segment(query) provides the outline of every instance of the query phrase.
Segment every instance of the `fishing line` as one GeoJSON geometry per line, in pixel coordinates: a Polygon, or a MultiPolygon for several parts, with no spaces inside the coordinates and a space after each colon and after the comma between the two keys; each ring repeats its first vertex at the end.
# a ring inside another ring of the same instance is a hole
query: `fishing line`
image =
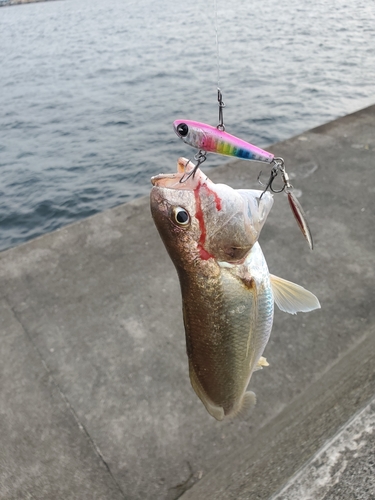
{"type": "Polygon", "coordinates": [[[217,130],[225,131],[225,128],[223,116],[223,108],[225,107],[225,103],[223,102],[222,93],[220,87],[220,65],[219,42],[219,36],[218,21],[218,17],[217,0],[214,0],[215,20],[216,47],[217,69],[217,96],[219,108],[219,122],[217,126],[217,130]]]}
{"type": "Polygon", "coordinates": [[[217,69],[217,89],[220,90],[220,69],[219,44],[218,23],[218,15],[217,4],[217,0],[214,0],[215,21],[215,25],[216,45],[216,49],[217,69]]]}
{"type": "Polygon", "coordinates": [[[194,158],[197,163],[191,171],[185,171],[178,182],[185,183],[189,178],[194,177],[199,167],[206,159],[207,152],[212,152],[226,156],[236,157],[242,159],[266,162],[272,165],[270,176],[266,185],[262,184],[260,180],[261,172],[258,177],[258,182],[263,185],[264,189],[259,198],[259,201],[268,189],[274,193],[284,192],[287,194],[290,207],[300,229],[312,250],[313,246],[312,237],[302,207],[292,191],[293,187],[289,181],[289,177],[285,169],[284,160],[255,146],[225,132],[225,128],[223,116],[223,110],[225,106],[220,88],[220,66],[219,37],[218,6],[218,0],[214,0],[214,26],[216,38],[217,91],[217,97],[219,108],[219,120],[216,128],[206,124],[189,120],[176,120],[173,124],[177,135],[186,143],[199,150],[194,158]],[[282,178],[283,186],[279,191],[272,186],[279,172],[282,178]]]}

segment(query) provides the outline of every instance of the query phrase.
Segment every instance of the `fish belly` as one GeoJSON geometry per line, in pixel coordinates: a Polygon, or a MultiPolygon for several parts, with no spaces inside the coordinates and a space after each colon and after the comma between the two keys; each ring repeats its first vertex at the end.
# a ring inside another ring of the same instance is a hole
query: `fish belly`
{"type": "Polygon", "coordinates": [[[183,307],[190,375],[192,386],[210,414],[220,421],[224,416],[237,414],[246,403],[254,402],[255,395],[245,392],[251,376],[268,341],[273,321],[273,298],[267,265],[257,242],[251,251],[244,264],[238,266],[222,267],[219,274],[202,280],[199,274],[187,276],[181,284],[183,299],[183,307]]]}

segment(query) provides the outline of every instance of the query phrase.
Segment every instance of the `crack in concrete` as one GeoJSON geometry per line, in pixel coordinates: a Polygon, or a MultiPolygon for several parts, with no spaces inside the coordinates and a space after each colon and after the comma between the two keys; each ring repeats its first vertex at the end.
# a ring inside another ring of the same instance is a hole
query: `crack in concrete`
{"type": "Polygon", "coordinates": [[[69,411],[72,415],[79,429],[83,433],[90,443],[95,453],[106,468],[108,473],[124,499],[126,500],[126,496],[124,492],[114,476],[100,449],[86,428],[79,419],[77,414],[66,395],[64,393],[52,373],[49,367],[27,329],[23,324],[13,307],[10,304],[6,297],[1,298],[6,302],[15,319],[21,327],[25,335],[40,359],[43,366],[50,379],[58,390],[61,397],[69,411]]]}

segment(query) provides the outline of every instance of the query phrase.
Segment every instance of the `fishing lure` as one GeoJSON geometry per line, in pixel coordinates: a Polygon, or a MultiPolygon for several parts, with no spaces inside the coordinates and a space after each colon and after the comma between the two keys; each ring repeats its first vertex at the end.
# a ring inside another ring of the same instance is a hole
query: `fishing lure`
{"type": "MultiPolygon", "coordinates": [[[[311,250],[313,249],[313,242],[311,233],[302,207],[293,193],[293,187],[289,181],[289,177],[285,169],[283,158],[276,158],[273,154],[259,148],[226,132],[223,119],[223,109],[225,105],[222,99],[222,93],[218,87],[219,119],[219,123],[216,127],[206,124],[190,120],[175,120],[173,124],[176,134],[187,144],[199,150],[194,158],[197,162],[196,166],[190,171],[182,176],[179,182],[182,183],[187,181],[190,177],[194,176],[198,168],[206,159],[207,152],[219,154],[227,156],[236,157],[240,159],[264,162],[272,165],[270,176],[263,192],[263,194],[269,189],[274,193],[279,193],[283,191],[287,194],[289,204],[298,225],[301,231],[308,243],[311,250]],[[283,186],[280,190],[273,189],[273,182],[280,172],[283,182],[283,186]]],[[[258,177],[258,181],[262,184],[260,181],[261,172],[258,177]]]]}
{"type": "Polygon", "coordinates": [[[187,144],[202,151],[214,153],[222,155],[234,157],[245,160],[251,160],[269,163],[271,164],[274,159],[274,155],[232,135],[216,127],[203,123],[190,120],[176,120],[173,124],[176,134],[187,144]]]}
{"type": "Polygon", "coordinates": [[[223,110],[225,106],[220,88],[218,88],[219,122],[216,127],[200,122],[189,120],[175,120],[173,124],[176,134],[180,138],[187,144],[199,150],[194,158],[198,163],[188,176],[182,178],[179,182],[185,182],[190,176],[194,176],[198,168],[206,159],[206,154],[209,152],[227,156],[234,157],[245,160],[250,160],[264,162],[271,164],[274,160],[274,155],[226,132],[224,123],[223,110]]]}
{"type": "MultiPolygon", "coordinates": [[[[274,165],[271,171],[270,177],[260,198],[261,199],[264,193],[269,189],[274,193],[279,193],[284,191],[287,195],[288,201],[293,214],[301,231],[308,243],[311,250],[313,249],[313,241],[310,229],[307,222],[305,214],[301,205],[293,193],[293,187],[289,181],[289,176],[286,172],[283,159],[274,157],[274,165]],[[273,188],[273,182],[280,171],[283,182],[283,186],[281,189],[277,190],[273,188]]],[[[258,177],[259,183],[264,186],[260,181],[261,171],[258,177]]]]}

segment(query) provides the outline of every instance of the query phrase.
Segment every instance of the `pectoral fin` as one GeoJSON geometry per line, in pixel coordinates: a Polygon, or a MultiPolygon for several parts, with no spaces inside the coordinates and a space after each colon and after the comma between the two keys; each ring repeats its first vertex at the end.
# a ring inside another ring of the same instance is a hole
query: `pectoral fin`
{"type": "Polygon", "coordinates": [[[317,309],[321,307],[319,301],[316,296],[301,286],[273,275],[270,275],[271,284],[275,302],[280,310],[291,314],[295,314],[298,312],[308,312],[317,309]]]}

